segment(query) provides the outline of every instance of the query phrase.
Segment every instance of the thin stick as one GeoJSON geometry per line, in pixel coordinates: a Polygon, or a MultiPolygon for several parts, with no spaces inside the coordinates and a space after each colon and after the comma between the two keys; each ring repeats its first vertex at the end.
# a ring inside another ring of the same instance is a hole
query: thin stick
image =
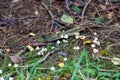
{"type": "Polygon", "coordinates": [[[70,0],[65,0],[66,4],[66,7],[69,11],[70,10],[69,6],[70,8],[70,0]]]}
{"type": "Polygon", "coordinates": [[[88,6],[91,1],[92,0],[88,0],[88,1],[84,7],[82,13],[81,17],[83,20],[85,12],[88,6]]]}
{"type": "Polygon", "coordinates": [[[56,50],[53,50],[47,53],[43,59],[39,60],[36,62],[29,65],[27,66],[30,67],[34,65],[34,64],[38,63],[38,64],[44,61],[53,53],[59,49],[54,49],[56,50]]]}
{"type": "Polygon", "coordinates": [[[52,19],[52,26],[50,30],[50,33],[54,27],[55,20],[54,22],[55,19],[52,13],[44,2],[41,4],[46,8],[52,19]]]}
{"type": "Polygon", "coordinates": [[[108,45],[106,49],[109,51],[110,51],[111,47],[116,46],[120,46],[120,42],[114,44],[108,45]]]}
{"type": "Polygon", "coordinates": [[[112,60],[116,62],[120,62],[120,60],[118,60],[111,58],[107,57],[99,56],[100,58],[108,60],[112,60]]]}
{"type": "Polygon", "coordinates": [[[54,18],[54,17],[52,13],[44,2],[41,4],[46,8],[50,15],[53,20],[54,18]]]}
{"type": "Polygon", "coordinates": [[[105,71],[110,72],[115,72],[120,70],[111,70],[103,69],[99,69],[100,71],[104,71],[107,72],[105,71]]]}

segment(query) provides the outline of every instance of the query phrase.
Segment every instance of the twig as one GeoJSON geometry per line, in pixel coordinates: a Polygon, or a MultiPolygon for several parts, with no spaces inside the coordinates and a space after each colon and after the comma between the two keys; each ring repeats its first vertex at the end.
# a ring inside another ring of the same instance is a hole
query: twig
{"type": "Polygon", "coordinates": [[[101,41],[102,42],[109,36],[116,30],[112,30],[106,35],[103,34],[103,38],[104,37],[101,41]]]}
{"type": "Polygon", "coordinates": [[[116,46],[120,46],[120,42],[117,43],[113,44],[112,44],[106,47],[108,48],[106,48],[109,52],[111,48],[111,47],[116,46]]]}
{"type": "Polygon", "coordinates": [[[52,28],[51,26],[50,32],[53,30],[55,21],[54,22],[55,19],[52,13],[44,2],[41,4],[46,8],[52,19],[52,28]]]}
{"type": "Polygon", "coordinates": [[[32,19],[30,18],[39,18],[46,19],[46,17],[44,17],[41,15],[31,15],[33,16],[28,16],[17,18],[14,19],[19,20],[23,20],[28,18],[32,19]]]}
{"type": "Polygon", "coordinates": [[[81,17],[83,20],[85,12],[88,6],[91,1],[92,0],[88,0],[88,1],[84,7],[82,13],[81,17]]]}
{"type": "Polygon", "coordinates": [[[56,25],[60,27],[62,27],[60,23],[61,23],[61,22],[54,18],[53,14],[52,13],[49,9],[45,3],[42,3],[42,4],[47,10],[52,19],[52,25],[50,31],[50,32],[55,28],[56,28],[55,24],[56,25]]]}
{"type": "Polygon", "coordinates": [[[112,58],[100,56],[99,57],[103,59],[112,60],[118,62],[120,62],[120,60],[117,60],[112,58]]]}
{"type": "Polygon", "coordinates": [[[99,69],[100,71],[104,71],[107,72],[105,71],[110,72],[115,72],[119,70],[111,70],[103,69],[99,69]]]}
{"type": "Polygon", "coordinates": [[[70,8],[70,0],[65,0],[66,2],[66,7],[69,11],[70,10],[69,6],[70,8]]]}
{"type": "Polygon", "coordinates": [[[54,49],[56,50],[53,50],[47,53],[43,59],[39,60],[36,62],[29,65],[27,66],[30,67],[34,65],[34,64],[38,63],[38,64],[44,61],[53,53],[59,49],[54,49]]]}
{"type": "Polygon", "coordinates": [[[54,18],[54,17],[52,13],[44,2],[41,4],[46,8],[50,15],[53,20],[54,18]]]}

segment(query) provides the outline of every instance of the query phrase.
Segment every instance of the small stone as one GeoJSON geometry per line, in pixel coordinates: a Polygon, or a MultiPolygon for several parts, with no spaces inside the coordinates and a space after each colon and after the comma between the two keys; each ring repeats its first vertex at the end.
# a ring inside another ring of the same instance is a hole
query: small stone
{"type": "Polygon", "coordinates": [[[15,3],[19,1],[20,0],[12,0],[13,3],[15,3]]]}
{"type": "Polygon", "coordinates": [[[76,32],[75,35],[79,36],[79,34],[80,33],[76,32]]]}
{"type": "Polygon", "coordinates": [[[36,10],[35,13],[37,15],[40,13],[36,10]]]}
{"type": "Polygon", "coordinates": [[[61,34],[61,38],[64,38],[63,34],[62,36],[61,34]]]}
{"type": "Polygon", "coordinates": [[[47,48],[42,48],[41,52],[42,50],[42,52],[47,51],[47,48]]]}
{"type": "Polygon", "coordinates": [[[95,44],[91,44],[91,47],[94,48],[95,48],[95,44]]]}
{"type": "Polygon", "coordinates": [[[78,39],[79,37],[79,35],[76,35],[75,38],[78,39]]]}
{"type": "Polygon", "coordinates": [[[17,68],[18,66],[18,64],[14,64],[14,67],[17,68]]]}
{"type": "Polygon", "coordinates": [[[52,48],[53,49],[55,49],[54,45],[52,48]]]}
{"type": "Polygon", "coordinates": [[[94,35],[96,36],[97,34],[95,31],[94,35]]]}
{"type": "Polygon", "coordinates": [[[64,63],[62,62],[63,63],[59,63],[58,66],[62,68],[63,66],[64,68],[64,63]]]}
{"type": "Polygon", "coordinates": [[[8,65],[10,68],[11,64],[11,63],[9,63],[8,65]]]}
{"type": "Polygon", "coordinates": [[[83,35],[80,35],[79,38],[83,40],[87,37],[83,35]]]}
{"type": "Polygon", "coordinates": [[[64,61],[67,61],[67,58],[65,56],[64,61]]]}
{"type": "Polygon", "coordinates": [[[37,50],[41,49],[37,46],[36,49],[37,50]]]}
{"type": "Polygon", "coordinates": [[[50,69],[51,70],[55,70],[55,67],[52,66],[50,69]]]}
{"type": "Polygon", "coordinates": [[[44,53],[40,51],[36,54],[38,54],[38,56],[40,56],[44,54],[44,53]]]}
{"type": "Polygon", "coordinates": [[[93,51],[93,53],[95,53],[99,52],[99,50],[94,48],[93,51]]]}
{"type": "Polygon", "coordinates": [[[13,77],[9,77],[9,80],[14,80],[14,78],[13,77]]]}
{"type": "Polygon", "coordinates": [[[68,39],[68,35],[66,33],[64,36],[65,39],[68,39]]]}
{"type": "Polygon", "coordinates": [[[100,42],[98,40],[96,44],[100,46],[100,42]]]}
{"type": "Polygon", "coordinates": [[[0,77],[0,80],[5,80],[4,77],[0,77]]]}
{"type": "Polygon", "coordinates": [[[76,46],[72,49],[79,50],[81,48],[78,46],[76,46]]]}
{"type": "Polygon", "coordinates": [[[66,43],[69,41],[64,39],[63,38],[63,42],[66,43]]]}
{"type": "Polygon", "coordinates": [[[2,74],[2,70],[0,70],[0,74],[2,74]]]}
{"type": "Polygon", "coordinates": [[[97,41],[98,39],[98,37],[96,37],[93,39],[97,41]]]}
{"type": "Polygon", "coordinates": [[[96,40],[91,41],[96,44],[97,44],[98,41],[96,40]]]}
{"type": "Polygon", "coordinates": [[[57,44],[60,44],[60,41],[58,39],[57,44]]]}

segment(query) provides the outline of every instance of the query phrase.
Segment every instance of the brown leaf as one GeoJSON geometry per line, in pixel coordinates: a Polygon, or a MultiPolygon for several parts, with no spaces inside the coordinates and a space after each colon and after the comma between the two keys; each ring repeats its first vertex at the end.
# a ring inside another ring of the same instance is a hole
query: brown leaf
{"type": "Polygon", "coordinates": [[[119,10],[119,8],[120,6],[111,6],[106,9],[109,11],[119,10]]]}
{"type": "Polygon", "coordinates": [[[24,52],[22,49],[21,51],[20,51],[16,54],[13,56],[9,56],[10,60],[14,63],[18,63],[18,62],[22,61],[22,57],[20,57],[20,54],[24,52]]]}
{"type": "Polygon", "coordinates": [[[15,55],[13,56],[9,56],[10,60],[14,63],[17,63],[21,61],[22,59],[19,55],[15,55]]]}
{"type": "Polygon", "coordinates": [[[8,33],[8,28],[4,26],[5,27],[0,27],[0,31],[1,29],[4,33],[8,33]]]}

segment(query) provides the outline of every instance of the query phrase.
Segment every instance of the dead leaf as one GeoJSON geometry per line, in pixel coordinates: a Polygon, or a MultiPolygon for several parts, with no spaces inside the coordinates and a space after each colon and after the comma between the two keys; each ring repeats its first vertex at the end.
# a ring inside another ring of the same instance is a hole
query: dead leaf
{"type": "Polygon", "coordinates": [[[86,40],[82,43],[85,45],[86,44],[91,44],[93,42],[90,40],[86,40]]]}
{"type": "Polygon", "coordinates": [[[28,45],[27,48],[31,51],[35,50],[34,49],[31,45],[28,45]]]}
{"type": "Polygon", "coordinates": [[[36,35],[36,34],[31,32],[30,34],[29,32],[29,35],[35,37],[36,35]]]}
{"type": "Polygon", "coordinates": [[[19,55],[15,55],[13,56],[9,56],[9,57],[13,63],[17,63],[21,61],[22,59],[19,55]]]}
{"type": "Polygon", "coordinates": [[[62,68],[63,66],[64,68],[64,63],[62,62],[63,63],[59,63],[58,66],[62,68]]]}
{"type": "Polygon", "coordinates": [[[8,47],[6,50],[7,53],[10,53],[11,51],[10,47],[9,49],[8,47]]]}
{"type": "Polygon", "coordinates": [[[20,57],[20,54],[24,52],[24,50],[19,51],[17,54],[16,54],[13,56],[9,56],[10,60],[14,63],[17,63],[21,61],[22,59],[22,57],[20,57]]]}

